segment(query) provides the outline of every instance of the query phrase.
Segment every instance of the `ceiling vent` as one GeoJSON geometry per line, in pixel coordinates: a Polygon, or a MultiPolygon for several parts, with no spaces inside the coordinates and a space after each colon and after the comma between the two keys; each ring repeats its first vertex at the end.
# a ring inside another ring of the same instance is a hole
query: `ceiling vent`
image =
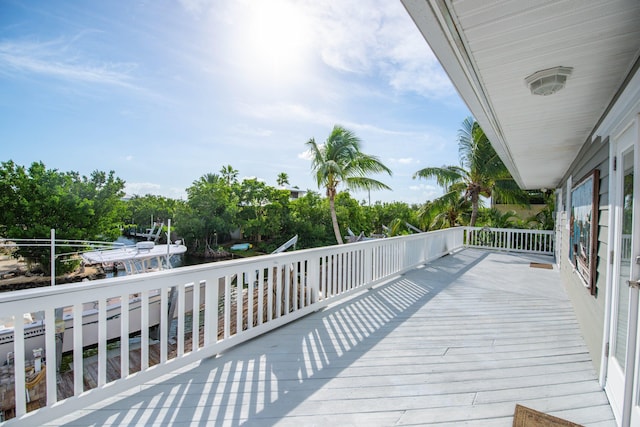
{"type": "Polygon", "coordinates": [[[573,69],[572,67],[564,67],[560,66],[544,70],[538,71],[525,78],[525,81],[531,92],[534,95],[548,96],[553,94],[564,88],[566,83],[567,77],[572,73],[573,69]]]}

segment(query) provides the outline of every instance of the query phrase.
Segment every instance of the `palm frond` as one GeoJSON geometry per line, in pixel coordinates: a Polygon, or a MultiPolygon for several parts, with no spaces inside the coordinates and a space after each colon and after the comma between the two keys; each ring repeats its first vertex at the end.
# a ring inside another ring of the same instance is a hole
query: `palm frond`
{"type": "Polygon", "coordinates": [[[413,178],[419,177],[427,179],[430,178],[434,178],[439,186],[447,188],[456,183],[464,180],[468,173],[463,168],[456,166],[443,166],[441,167],[430,167],[424,168],[414,173],[413,178]]]}
{"type": "Polygon", "coordinates": [[[360,176],[355,177],[346,177],[345,183],[348,188],[356,190],[390,190],[392,188],[382,182],[368,177],[364,177],[360,176]]]}

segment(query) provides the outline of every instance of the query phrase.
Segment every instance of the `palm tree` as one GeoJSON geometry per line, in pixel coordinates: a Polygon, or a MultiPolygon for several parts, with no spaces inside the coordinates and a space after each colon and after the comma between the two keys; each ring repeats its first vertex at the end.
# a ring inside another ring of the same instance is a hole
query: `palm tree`
{"type": "Polygon", "coordinates": [[[285,185],[285,184],[289,184],[289,178],[287,173],[283,172],[282,172],[278,174],[277,181],[277,185],[281,187],[285,185]]]}
{"type": "Polygon", "coordinates": [[[495,208],[488,209],[483,212],[483,225],[494,228],[520,228],[517,225],[518,217],[515,211],[511,210],[506,212],[502,212],[495,208]]]}
{"type": "Polygon", "coordinates": [[[422,222],[426,225],[425,229],[434,230],[453,227],[466,224],[469,218],[470,202],[460,195],[460,191],[449,191],[439,198],[431,202],[426,203],[419,209],[418,214],[422,222]]]}
{"type": "Polygon", "coordinates": [[[372,189],[391,189],[387,185],[367,176],[367,174],[385,172],[391,175],[392,171],[376,157],[360,152],[361,140],[350,131],[340,126],[335,125],[330,135],[323,144],[318,145],[312,137],[306,144],[312,156],[312,168],[319,188],[324,187],[329,200],[330,210],[335,237],[339,245],[343,242],[337,219],[335,207],[335,199],[338,185],[342,183],[346,188],[367,190],[372,189]]]}
{"type": "Polygon", "coordinates": [[[218,182],[221,179],[220,176],[214,173],[207,173],[200,177],[198,181],[194,181],[194,186],[196,183],[205,184],[214,184],[218,182]]]}
{"type": "Polygon", "coordinates": [[[499,196],[503,200],[515,203],[526,203],[526,193],[519,189],[506,167],[495,151],[478,123],[469,116],[463,121],[462,126],[458,133],[458,139],[460,166],[427,167],[416,172],[413,177],[430,178],[435,178],[438,184],[446,189],[447,193],[456,192],[471,202],[472,210],[469,225],[474,226],[477,220],[480,202],[480,196],[490,197],[494,195],[499,196]]]}
{"type": "Polygon", "coordinates": [[[222,177],[228,186],[232,184],[237,182],[238,172],[239,171],[235,169],[230,165],[226,165],[228,166],[223,166],[220,171],[220,173],[222,177]]]}

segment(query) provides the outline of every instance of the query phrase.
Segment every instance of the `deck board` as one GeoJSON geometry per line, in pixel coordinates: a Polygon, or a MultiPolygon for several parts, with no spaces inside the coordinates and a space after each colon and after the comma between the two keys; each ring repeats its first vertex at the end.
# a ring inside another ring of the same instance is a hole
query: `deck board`
{"type": "Polygon", "coordinates": [[[550,262],[544,257],[466,250],[414,270],[390,282],[320,311],[213,357],[47,424],[51,426],[102,425],[325,425],[429,425],[510,426],[516,402],[588,426],[616,426],[606,396],[601,389],[572,308],[555,270],[531,269],[529,262],[550,262]]]}

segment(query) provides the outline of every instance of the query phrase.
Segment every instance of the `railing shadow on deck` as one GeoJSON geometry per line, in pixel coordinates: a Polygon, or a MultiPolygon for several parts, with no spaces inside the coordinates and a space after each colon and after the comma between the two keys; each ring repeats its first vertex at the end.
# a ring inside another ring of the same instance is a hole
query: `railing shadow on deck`
{"type": "Polygon", "coordinates": [[[281,419],[375,346],[440,292],[484,259],[488,254],[472,255],[465,251],[441,259],[435,264],[428,264],[406,273],[400,277],[339,303],[231,349],[216,357],[203,360],[199,366],[153,385],[142,386],[141,391],[74,420],[69,425],[167,424],[185,422],[204,426],[213,424],[250,425],[272,424],[281,419]]]}

